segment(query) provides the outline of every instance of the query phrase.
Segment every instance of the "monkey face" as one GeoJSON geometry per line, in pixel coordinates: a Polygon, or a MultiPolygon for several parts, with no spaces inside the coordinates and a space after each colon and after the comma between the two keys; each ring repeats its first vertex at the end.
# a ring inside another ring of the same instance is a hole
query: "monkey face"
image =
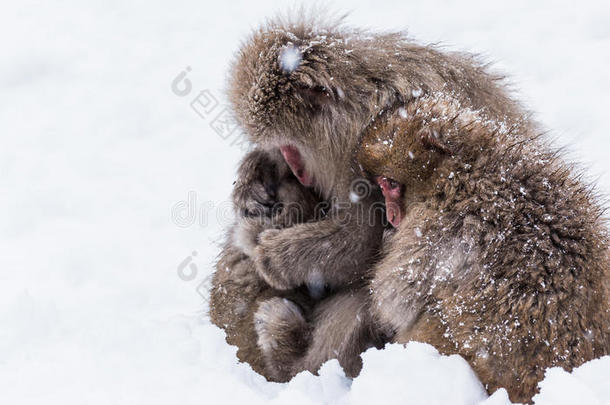
{"type": "Polygon", "coordinates": [[[406,213],[405,194],[411,196],[420,192],[431,175],[438,161],[438,152],[425,145],[420,137],[421,129],[411,123],[405,124],[392,119],[379,122],[364,137],[358,156],[358,160],[367,173],[371,175],[374,181],[380,188],[385,200],[387,221],[397,229],[406,213]]]}
{"type": "Polygon", "coordinates": [[[406,213],[405,201],[426,193],[432,178],[437,168],[446,155],[440,142],[440,137],[424,120],[405,118],[406,113],[404,109],[384,113],[366,129],[356,158],[363,168],[374,180],[380,187],[386,201],[386,212],[388,220],[396,228],[406,213]]]}
{"type": "Polygon", "coordinates": [[[501,132],[502,123],[488,120],[477,112],[460,106],[459,102],[447,95],[436,94],[411,101],[403,106],[385,111],[365,129],[356,157],[363,170],[371,176],[380,187],[385,197],[388,221],[396,226],[405,215],[410,203],[423,201],[444,188],[443,182],[451,180],[455,173],[469,170],[480,154],[493,149],[492,145],[501,141],[511,134],[501,132]]]}
{"type": "Polygon", "coordinates": [[[356,157],[364,171],[370,175],[379,186],[385,198],[387,219],[394,227],[398,226],[405,215],[411,202],[422,201],[433,193],[439,180],[446,176],[447,163],[451,164],[457,162],[455,154],[457,144],[467,133],[457,130],[462,123],[454,113],[452,102],[439,99],[422,98],[399,107],[383,112],[366,128],[356,157]]]}

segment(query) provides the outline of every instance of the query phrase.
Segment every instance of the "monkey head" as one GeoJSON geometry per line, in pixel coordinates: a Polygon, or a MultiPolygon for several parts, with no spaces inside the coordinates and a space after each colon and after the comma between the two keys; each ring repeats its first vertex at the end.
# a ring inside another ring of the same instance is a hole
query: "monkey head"
{"type": "Polygon", "coordinates": [[[299,22],[273,21],[256,31],[240,49],[233,64],[229,80],[229,96],[235,115],[251,142],[262,148],[279,148],[296,177],[305,185],[318,184],[322,190],[328,190],[354,175],[351,159],[363,129],[379,107],[392,104],[397,93],[394,89],[385,91],[378,85],[384,73],[375,71],[374,65],[363,61],[376,59],[370,57],[371,52],[378,52],[375,41],[357,31],[340,28],[339,23],[327,23],[299,18],[299,22]]]}
{"type": "Polygon", "coordinates": [[[387,220],[397,228],[407,211],[409,202],[421,201],[443,189],[443,182],[451,180],[457,171],[467,168],[488,145],[489,131],[483,131],[484,121],[480,115],[468,109],[461,108],[457,101],[444,95],[436,94],[385,110],[365,129],[357,155],[357,160],[364,170],[381,189],[386,203],[387,220]]]}

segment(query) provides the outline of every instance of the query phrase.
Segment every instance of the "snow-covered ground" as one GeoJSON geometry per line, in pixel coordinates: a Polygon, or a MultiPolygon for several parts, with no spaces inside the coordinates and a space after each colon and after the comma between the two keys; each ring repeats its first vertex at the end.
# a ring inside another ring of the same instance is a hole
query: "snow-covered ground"
{"type": "MultiPolygon", "coordinates": [[[[235,349],[225,344],[223,333],[202,316],[206,286],[224,226],[231,222],[228,197],[241,151],[238,134],[222,124],[224,79],[231,56],[250,29],[286,6],[282,1],[191,1],[66,1],[2,1],[0,8],[0,189],[0,367],[0,403],[125,403],[335,403],[366,404],[381,396],[388,403],[477,403],[487,396],[466,363],[460,357],[441,357],[432,347],[415,343],[364,353],[364,373],[352,382],[344,377],[336,361],[325,364],[319,377],[301,373],[289,385],[270,384],[235,359],[235,349]],[[185,71],[191,88],[171,86],[174,78],[185,71]]],[[[610,118],[610,5],[605,1],[457,1],[345,1],[335,3],[332,9],[353,11],[349,23],[380,28],[406,28],[421,42],[442,41],[451,48],[480,52],[511,76],[520,96],[554,134],[586,165],[604,193],[610,192],[610,118]]],[[[610,357],[584,365],[572,374],[555,369],[549,372],[536,403],[610,403],[610,357]]],[[[506,392],[498,391],[486,404],[506,404],[506,392]]]]}

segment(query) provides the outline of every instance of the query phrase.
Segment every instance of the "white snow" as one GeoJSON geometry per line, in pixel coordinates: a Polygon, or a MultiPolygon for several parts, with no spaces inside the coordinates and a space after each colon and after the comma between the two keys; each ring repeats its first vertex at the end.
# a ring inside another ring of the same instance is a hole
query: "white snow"
{"type": "Polygon", "coordinates": [[[336,91],[338,96],[340,99],[344,99],[345,97],[345,95],[343,89],[340,87],[336,87],[336,91]]]}
{"type": "Polygon", "coordinates": [[[412,341],[405,347],[395,344],[389,345],[382,351],[371,349],[362,355],[365,366],[360,376],[354,380],[350,395],[351,404],[365,404],[378,403],[379,394],[383,392],[384,404],[402,404],[406,403],[419,404],[427,403],[474,404],[486,399],[487,395],[483,386],[478,380],[466,361],[461,356],[441,356],[436,349],[429,345],[412,341]]]}
{"type": "Polygon", "coordinates": [[[300,66],[302,59],[301,53],[298,48],[292,45],[289,45],[281,52],[280,57],[280,65],[283,71],[289,73],[293,72],[300,66]]]}
{"type": "Polygon", "coordinates": [[[401,118],[405,119],[408,118],[408,114],[406,108],[402,107],[401,106],[398,110],[398,112],[401,118]]]}
{"type": "Polygon", "coordinates": [[[541,393],[537,394],[534,398],[536,404],[562,405],[565,404],[610,404],[610,385],[608,382],[610,375],[610,358],[607,356],[601,359],[592,360],[570,373],[560,368],[554,368],[547,370],[544,380],[540,383],[541,393]]]}
{"type": "MultiPolygon", "coordinates": [[[[2,187],[0,233],[0,396],[1,404],[112,404],[329,403],[359,404],[376,395],[391,403],[508,403],[503,390],[486,399],[481,387],[463,359],[439,356],[430,346],[418,344],[365,352],[363,374],[352,382],[345,378],[336,361],[325,364],[319,378],[304,372],[287,384],[270,384],[235,359],[235,349],[225,344],[223,332],[205,319],[206,293],[223,229],[233,221],[229,197],[237,163],[247,147],[230,117],[222,91],[231,57],[250,30],[286,5],[278,0],[219,2],[184,0],[166,3],[137,0],[118,2],[38,2],[28,0],[3,3],[0,23],[2,58],[0,65],[0,183],[2,187]]],[[[334,9],[353,10],[349,23],[386,29],[408,27],[411,35],[425,42],[445,41],[451,48],[481,52],[510,76],[521,97],[563,144],[569,144],[574,156],[584,160],[602,192],[610,192],[608,169],[610,84],[610,7],[606,1],[555,2],[517,0],[503,3],[472,0],[431,2],[338,0],[334,9]]],[[[570,374],[553,368],[548,372],[536,404],[578,403],[609,404],[610,357],[585,364],[570,374]]]]}

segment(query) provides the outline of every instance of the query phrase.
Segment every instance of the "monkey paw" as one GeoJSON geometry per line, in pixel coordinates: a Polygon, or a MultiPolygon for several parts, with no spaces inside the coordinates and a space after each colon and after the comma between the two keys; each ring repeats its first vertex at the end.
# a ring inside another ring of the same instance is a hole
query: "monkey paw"
{"type": "Polygon", "coordinates": [[[261,303],[254,315],[254,324],[258,337],[257,343],[260,349],[266,354],[279,350],[284,347],[289,348],[294,348],[298,342],[294,341],[297,335],[300,339],[306,333],[308,326],[300,308],[293,302],[285,298],[275,297],[261,303]]]}
{"type": "Polygon", "coordinates": [[[269,229],[262,232],[258,235],[258,243],[255,249],[254,259],[257,271],[262,278],[272,287],[279,290],[287,290],[296,287],[299,283],[294,283],[289,280],[288,275],[295,272],[295,269],[285,264],[283,260],[285,256],[291,254],[290,250],[284,248],[285,242],[281,236],[283,230],[269,229]]]}
{"type": "Polygon", "coordinates": [[[240,168],[239,179],[236,184],[233,193],[234,204],[239,215],[246,217],[270,217],[275,213],[279,206],[277,199],[277,195],[279,179],[277,165],[263,152],[259,151],[255,151],[244,159],[240,168]]]}

